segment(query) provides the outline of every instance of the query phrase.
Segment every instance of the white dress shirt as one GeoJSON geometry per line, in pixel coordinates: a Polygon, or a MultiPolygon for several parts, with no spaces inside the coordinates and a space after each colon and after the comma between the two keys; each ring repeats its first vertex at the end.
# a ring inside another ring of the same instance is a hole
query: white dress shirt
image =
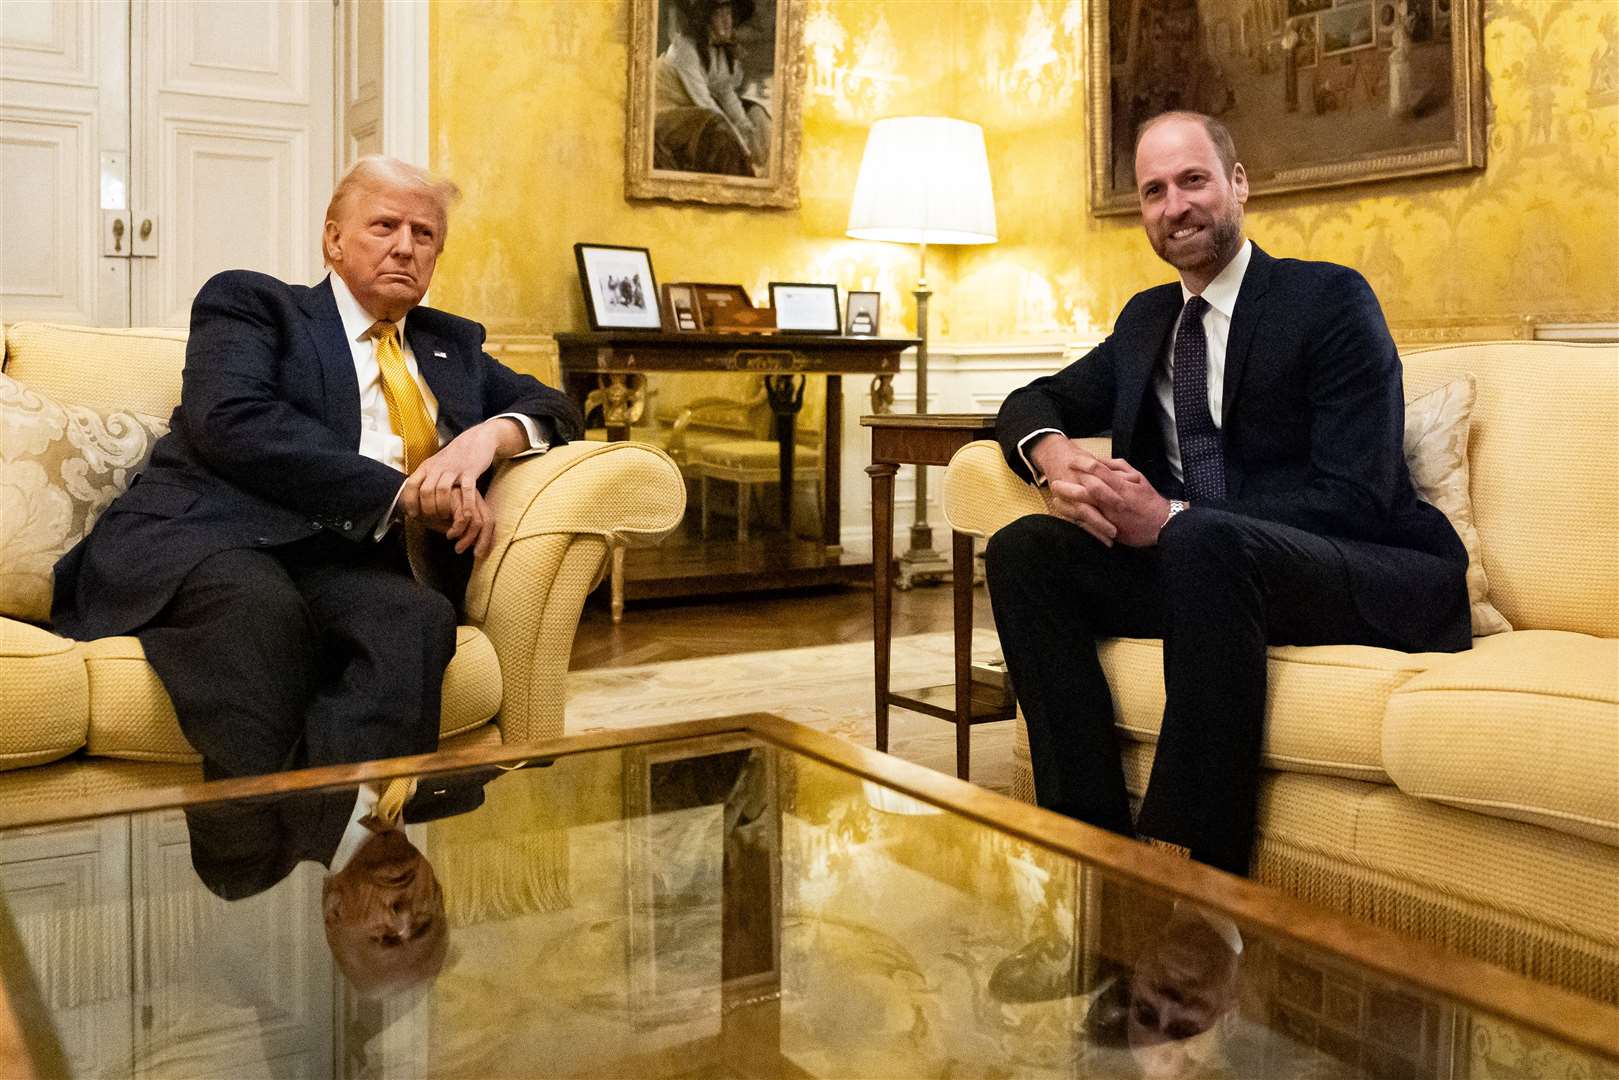
{"type": "Polygon", "coordinates": [[[336,874],[343,870],[363,845],[375,834],[369,827],[360,824],[361,820],[373,812],[380,799],[380,793],[370,783],[361,783],[357,790],[357,797],[346,828],[328,866],[329,873],[336,874]]]}
{"type": "MultiPolygon", "coordinates": [[[[364,310],[340,275],[331,273],[329,280],[355,365],[361,412],[360,454],[405,473],[406,456],[403,438],[393,431],[386,400],[382,390],[381,373],[370,329],[379,321],[364,310]]],[[[437,399],[421,373],[413,350],[404,332],[408,314],[396,322],[398,340],[409,375],[418,387],[429,416],[437,429],[441,447],[449,434],[441,424],[437,399]]],[[[521,414],[506,413],[497,415],[517,420],[527,436],[529,448],[517,457],[543,452],[549,448],[533,418],[521,414]]],[[[397,492],[394,503],[379,523],[374,537],[381,539],[393,522],[398,498],[397,492]]]]}
{"type": "MultiPolygon", "coordinates": [[[[1221,429],[1223,422],[1223,379],[1231,322],[1241,285],[1252,256],[1252,241],[1245,240],[1239,251],[1201,293],[1208,306],[1202,316],[1208,356],[1207,389],[1210,412],[1216,429],[1221,429]]],[[[1179,331],[1180,315],[1176,322],[1153,376],[1153,392],[1159,406],[1158,417],[1167,461],[1174,478],[1183,480],[1174,408],[1173,363],[1175,341],[1179,331]]],[[[1033,431],[1018,443],[1019,452],[1031,474],[1042,484],[1045,479],[1030,461],[1026,449],[1030,442],[1048,433],[1065,434],[1050,428],[1033,431]]],[[[1194,294],[1182,282],[1183,305],[1194,294]]]]}

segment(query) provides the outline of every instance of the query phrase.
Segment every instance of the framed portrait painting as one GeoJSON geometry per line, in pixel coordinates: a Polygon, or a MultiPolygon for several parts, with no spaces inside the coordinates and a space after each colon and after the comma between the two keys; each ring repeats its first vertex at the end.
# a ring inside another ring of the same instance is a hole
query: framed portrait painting
{"type": "Polygon", "coordinates": [[[626,197],[789,208],[797,207],[803,65],[804,0],[631,0],[626,145],[626,197]]]}
{"type": "Polygon", "coordinates": [[[1144,122],[1167,110],[1188,109],[1216,116],[1230,129],[1255,196],[1484,167],[1486,150],[1482,0],[1257,0],[1243,7],[1184,0],[1097,0],[1089,8],[1090,206],[1095,215],[1134,213],[1138,208],[1133,171],[1134,136],[1144,122]]]}

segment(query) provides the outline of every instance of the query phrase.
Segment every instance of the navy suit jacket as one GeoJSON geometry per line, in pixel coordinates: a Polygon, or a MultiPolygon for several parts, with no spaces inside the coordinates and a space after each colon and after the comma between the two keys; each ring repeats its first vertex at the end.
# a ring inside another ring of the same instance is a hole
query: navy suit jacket
{"type": "MultiPolygon", "coordinates": [[[[172,415],[170,432],[156,443],[150,462],[131,487],[109,506],[88,536],[57,562],[53,608],[53,626],[68,637],[90,639],[131,632],[159,614],[192,568],[210,555],[233,548],[278,546],[328,530],[356,543],[368,543],[406,478],[402,472],[358,453],[361,428],[359,388],[352,355],[328,279],[313,287],[293,286],[257,272],[227,271],[206,282],[194,302],[179,404],[172,415]]],[[[484,329],[474,322],[429,307],[411,310],[405,330],[422,376],[439,402],[440,426],[455,435],[501,412],[534,416],[558,445],[581,435],[583,421],[565,395],[500,364],[483,352],[484,329]]]]}
{"type": "MultiPolygon", "coordinates": [[[[1403,454],[1404,407],[1401,363],[1376,298],[1360,273],[1335,264],[1271,258],[1255,245],[1234,310],[1227,347],[1222,404],[1227,497],[1197,503],[1327,536],[1344,554],[1356,607],[1370,624],[1408,649],[1458,651],[1471,647],[1465,549],[1443,513],[1415,496],[1403,454]]],[[[1042,428],[1055,428],[1075,438],[1111,431],[1113,456],[1127,459],[1167,496],[1182,491],[1167,465],[1151,375],[1166,352],[1182,302],[1179,282],[1140,292],[1128,302],[1107,340],[1059,373],[1036,380],[1007,397],[998,415],[997,435],[1007,462],[1021,477],[1032,480],[1017,448],[1023,437],[1042,428]]]]}

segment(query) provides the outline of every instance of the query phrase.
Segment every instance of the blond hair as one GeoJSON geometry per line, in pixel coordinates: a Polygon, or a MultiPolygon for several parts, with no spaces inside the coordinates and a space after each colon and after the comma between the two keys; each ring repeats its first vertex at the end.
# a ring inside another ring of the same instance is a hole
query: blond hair
{"type": "Polygon", "coordinates": [[[436,207],[440,221],[437,250],[442,251],[447,237],[449,209],[462,195],[456,183],[418,166],[381,154],[371,154],[358,158],[340,178],[333,191],[323,220],[322,252],[324,265],[332,265],[325,239],[324,223],[341,222],[341,216],[354,196],[363,189],[377,187],[418,190],[427,194],[436,207]]]}

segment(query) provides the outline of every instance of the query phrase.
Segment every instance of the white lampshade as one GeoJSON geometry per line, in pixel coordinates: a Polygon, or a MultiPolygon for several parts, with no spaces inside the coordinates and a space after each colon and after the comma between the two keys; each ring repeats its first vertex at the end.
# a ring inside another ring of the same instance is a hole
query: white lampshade
{"type": "Polygon", "coordinates": [[[873,124],[868,136],[851,207],[847,235],[855,239],[951,245],[995,243],[998,235],[990,176],[982,129],[975,123],[945,117],[913,116],[882,119],[873,124]]]}

